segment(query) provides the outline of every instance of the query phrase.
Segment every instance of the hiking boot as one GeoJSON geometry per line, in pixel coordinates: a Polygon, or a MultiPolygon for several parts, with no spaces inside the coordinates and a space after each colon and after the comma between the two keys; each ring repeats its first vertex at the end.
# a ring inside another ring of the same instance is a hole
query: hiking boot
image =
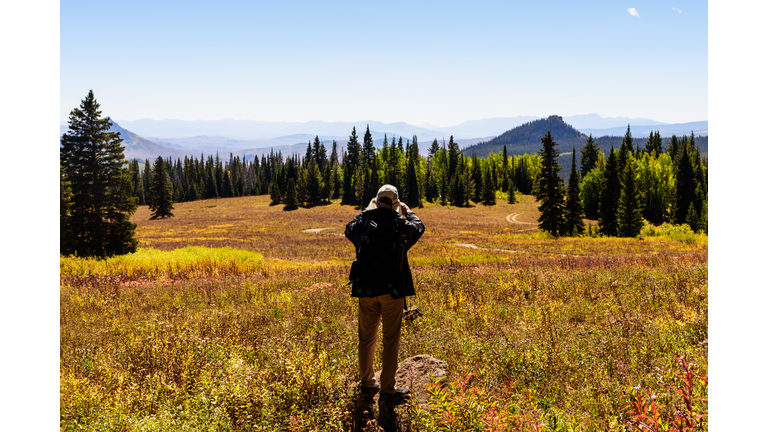
{"type": "Polygon", "coordinates": [[[395,405],[399,405],[403,403],[410,398],[410,390],[406,387],[401,388],[395,388],[395,393],[386,393],[382,392],[379,397],[380,402],[387,403],[392,403],[395,405]]]}
{"type": "Polygon", "coordinates": [[[361,394],[367,398],[373,398],[380,390],[380,384],[377,379],[374,386],[360,386],[360,390],[361,394]]]}

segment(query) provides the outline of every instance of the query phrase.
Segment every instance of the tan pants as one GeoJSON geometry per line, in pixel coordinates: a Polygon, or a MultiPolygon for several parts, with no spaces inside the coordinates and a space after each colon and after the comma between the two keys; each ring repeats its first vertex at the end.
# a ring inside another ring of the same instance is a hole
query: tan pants
{"type": "Polygon", "coordinates": [[[370,387],[375,386],[375,381],[373,369],[373,362],[376,345],[379,320],[383,321],[383,338],[382,369],[380,380],[382,392],[394,393],[395,383],[395,375],[398,364],[398,356],[403,310],[403,299],[393,299],[389,293],[378,297],[359,298],[358,327],[359,344],[358,348],[361,385],[370,387]]]}

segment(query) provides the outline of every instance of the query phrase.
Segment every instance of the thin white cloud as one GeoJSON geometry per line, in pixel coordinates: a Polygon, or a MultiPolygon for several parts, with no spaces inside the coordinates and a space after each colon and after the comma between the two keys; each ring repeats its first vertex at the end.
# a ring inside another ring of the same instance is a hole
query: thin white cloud
{"type": "Polygon", "coordinates": [[[682,13],[682,10],[675,8],[677,7],[672,7],[673,11],[675,11],[679,13],[682,13]]]}
{"type": "Polygon", "coordinates": [[[627,10],[631,16],[639,17],[640,16],[636,9],[634,8],[628,8],[627,10]]]}

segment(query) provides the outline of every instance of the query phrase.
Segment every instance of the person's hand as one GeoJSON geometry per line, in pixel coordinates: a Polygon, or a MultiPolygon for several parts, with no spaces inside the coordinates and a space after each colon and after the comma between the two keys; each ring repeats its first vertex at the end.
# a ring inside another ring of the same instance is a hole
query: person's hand
{"type": "Polygon", "coordinates": [[[405,204],[406,203],[400,202],[400,206],[401,214],[404,216],[406,216],[407,212],[411,209],[405,204]]]}

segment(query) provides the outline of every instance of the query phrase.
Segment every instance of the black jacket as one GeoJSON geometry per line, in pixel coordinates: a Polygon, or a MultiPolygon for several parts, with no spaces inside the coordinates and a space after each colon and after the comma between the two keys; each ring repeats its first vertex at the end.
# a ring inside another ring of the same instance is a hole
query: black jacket
{"type": "MultiPolygon", "coordinates": [[[[392,294],[392,298],[401,298],[407,296],[414,296],[415,292],[413,280],[407,257],[407,251],[419,240],[425,229],[424,225],[415,213],[409,210],[405,216],[406,220],[403,230],[405,237],[405,257],[401,274],[402,282],[397,292],[392,292],[383,285],[378,293],[369,293],[356,288],[354,282],[352,285],[352,297],[373,297],[387,291],[392,294]]],[[[396,212],[392,210],[384,208],[369,210],[365,210],[346,225],[345,235],[354,245],[356,250],[359,250],[360,244],[365,228],[364,220],[377,217],[377,216],[394,217],[396,212]]]]}

